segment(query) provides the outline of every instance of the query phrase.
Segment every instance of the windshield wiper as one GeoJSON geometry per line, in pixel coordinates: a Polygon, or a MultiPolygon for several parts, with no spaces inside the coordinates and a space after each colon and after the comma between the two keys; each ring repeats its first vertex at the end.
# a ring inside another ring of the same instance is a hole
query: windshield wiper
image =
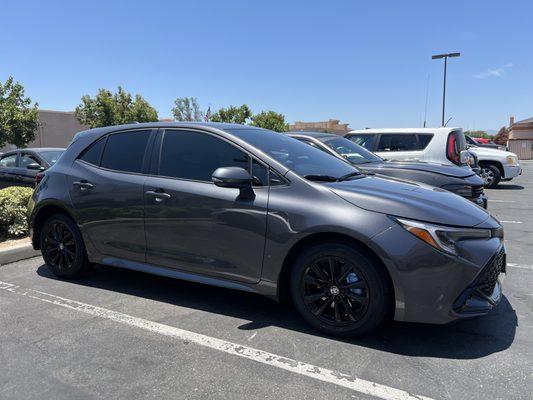
{"type": "Polygon", "coordinates": [[[348,180],[351,178],[358,176],[362,176],[362,173],[357,171],[343,175],[336,180],[340,182],[343,181],[348,180]]]}
{"type": "Polygon", "coordinates": [[[316,181],[332,182],[336,182],[339,178],[327,175],[315,174],[311,174],[307,175],[302,176],[306,179],[316,181]]]}

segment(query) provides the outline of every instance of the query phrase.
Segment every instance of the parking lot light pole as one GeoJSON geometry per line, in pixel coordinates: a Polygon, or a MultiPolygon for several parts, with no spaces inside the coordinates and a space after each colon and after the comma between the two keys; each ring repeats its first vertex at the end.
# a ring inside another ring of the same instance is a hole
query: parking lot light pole
{"type": "Polygon", "coordinates": [[[433,54],[432,59],[439,59],[444,58],[444,75],[443,92],[442,113],[442,121],[441,125],[444,126],[445,114],[445,108],[446,86],[447,64],[447,59],[453,57],[459,57],[460,53],[456,52],[458,53],[451,53],[434,55],[433,54]]]}

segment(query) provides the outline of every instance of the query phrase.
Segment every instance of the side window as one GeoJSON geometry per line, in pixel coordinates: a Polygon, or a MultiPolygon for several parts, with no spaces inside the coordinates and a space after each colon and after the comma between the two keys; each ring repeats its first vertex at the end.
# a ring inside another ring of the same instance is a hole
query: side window
{"type": "Polygon", "coordinates": [[[268,186],[269,184],[268,168],[254,159],[253,158],[252,165],[252,174],[253,180],[252,185],[255,186],[268,186]]]}
{"type": "Polygon", "coordinates": [[[248,155],[234,146],[223,140],[207,134],[189,131],[167,130],[164,135],[161,149],[161,153],[159,169],[159,175],[178,178],[210,182],[212,174],[218,167],[240,167],[248,170],[250,161],[248,155]]]}
{"type": "Polygon", "coordinates": [[[114,170],[138,173],[142,172],[143,160],[151,130],[144,130],[142,131],[134,131],[112,134],[108,136],[102,157],[101,164],[102,167],[114,170]]]}
{"type": "Polygon", "coordinates": [[[4,167],[9,168],[14,167],[16,166],[16,162],[17,154],[11,154],[13,155],[8,155],[1,158],[0,159],[0,167],[4,167]]]}
{"type": "Polygon", "coordinates": [[[419,149],[422,150],[426,148],[427,146],[431,141],[433,137],[433,134],[420,134],[418,135],[419,145],[419,149]]]}
{"type": "Polygon", "coordinates": [[[380,138],[378,147],[377,151],[409,151],[418,150],[418,146],[417,139],[415,134],[382,134],[380,138]]]}
{"type": "Polygon", "coordinates": [[[103,137],[98,140],[89,146],[82,154],[79,158],[80,159],[92,165],[99,166],[101,157],[105,144],[107,138],[103,137]]]}
{"type": "Polygon", "coordinates": [[[373,151],[375,138],[375,135],[369,134],[356,134],[348,137],[348,139],[370,151],[373,151]]]}
{"type": "Polygon", "coordinates": [[[33,163],[37,163],[37,164],[41,165],[37,158],[29,154],[22,154],[19,164],[20,169],[21,168],[25,168],[29,165],[33,163]]]}

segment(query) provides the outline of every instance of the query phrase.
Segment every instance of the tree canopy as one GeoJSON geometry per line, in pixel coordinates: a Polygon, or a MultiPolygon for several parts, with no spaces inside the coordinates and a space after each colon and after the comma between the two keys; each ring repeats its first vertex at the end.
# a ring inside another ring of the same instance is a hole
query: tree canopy
{"type": "Polygon", "coordinates": [[[12,144],[18,147],[22,147],[34,140],[39,126],[38,117],[38,104],[34,103],[32,107],[30,98],[24,96],[24,88],[19,82],[15,82],[11,75],[3,85],[0,81],[0,147],[3,147],[6,143],[12,144]]]}
{"type": "Polygon", "coordinates": [[[99,89],[97,95],[93,98],[88,95],[83,96],[80,104],[75,111],[75,115],[79,122],[92,128],[106,126],[124,124],[134,122],[153,122],[158,120],[158,116],[157,112],[142,96],[138,94],[133,99],[131,94],[125,91],[119,85],[117,93],[113,93],[106,89],[99,89]]]}
{"type": "Polygon", "coordinates": [[[288,125],[285,121],[284,115],[277,113],[273,111],[263,111],[252,116],[252,121],[251,125],[262,128],[272,130],[278,132],[283,132],[288,131],[288,125]]]}
{"type": "Polygon", "coordinates": [[[172,110],[173,115],[176,121],[202,121],[204,118],[204,114],[200,107],[196,98],[192,97],[186,97],[182,98],[177,98],[174,102],[175,106],[172,110]]]}
{"type": "Polygon", "coordinates": [[[210,120],[214,122],[223,122],[230,123],[245,124],[252,116],[252,112],[249,107],[245,103],[239,107],[231,106],[226,109],[224,108],[219,109],[218,111],[211,116],[210,120]]]}

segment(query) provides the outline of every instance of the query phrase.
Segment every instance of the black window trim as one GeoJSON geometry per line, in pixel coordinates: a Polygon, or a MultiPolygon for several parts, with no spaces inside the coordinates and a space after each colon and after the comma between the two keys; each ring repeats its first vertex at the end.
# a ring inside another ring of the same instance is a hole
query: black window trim
{"type": "Polygon", "coordinates": [[[152,154],[152,147],[154,143],[158,128],[149,128],[125,129],[111,132],[101,136],[92,142],[79,153],[75,160],[76,162],[80,162],[86,165],[106,171],[117,173],[145,176],[150,176],[150,162],[152,154]],[[141,172],[124,171],[107,168],[101,166],[102,158],[106,148],[108,138],[112,135],[131,132],[134,131],[150,131],[150,135],[144,152],[141,172]],[[105,142],[99,160],[98,165],[93,164],[83,160],[81,158],[90,148],[100,140],[104,140],[105,142]]]}
{"type": "Polygon", "coordinates": [[[161,156],[163,141],[166,131],[186,131],[209,135],[224,141],[233,146],[247,155],[249,159],[249,169],[250,168],[254,159],[267,169],[268,179],[268,185],[260,186],[253,186],[254,189],[268,188],[288,185],[290,183],[285,176],[267,163],[243,147],[227,138],[213,132],[201,129],[189,127],[171,127],[167,128],[159,128],[158,131],[157,137],[154,141],[154,145],[151,154],[151,161],[149,169],[149,176],[190,182],[194,182],[214,185],[213,181],[207,181],[159,175],[159,171],[161,156]],[[270,185],[272,170],[276,175],[282,179],[282,184],[270,185]]]}

